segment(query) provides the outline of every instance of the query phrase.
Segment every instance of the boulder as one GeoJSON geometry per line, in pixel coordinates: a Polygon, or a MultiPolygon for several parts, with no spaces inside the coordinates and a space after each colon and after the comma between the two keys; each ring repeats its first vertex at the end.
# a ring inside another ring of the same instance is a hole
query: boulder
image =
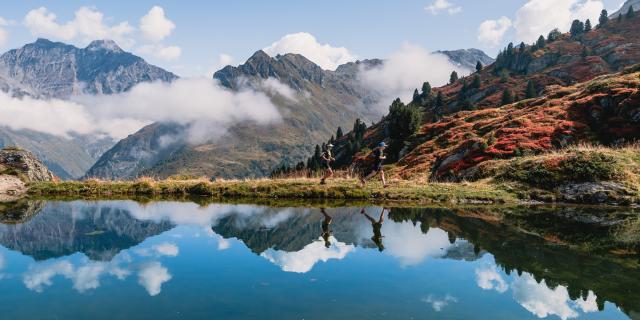
{"type": "Polygon", "coordinates": [[[23,183],[46,181],[53,181],[55,178],[51,171],[38,159],[31,153],[25,150],[14,148],[7,148],[0,150],[0,174],[5,175],[18,177],[23,183]]]}
{"type": "Polygon", "coordinates": [[[595,204],[628,205],[637,203],[637,193],[620,183],[614,182],[587,182],[585,183],[577,183],[567,184],[558,188],[559,198],[564,201],[572,203],[595,204]]]}

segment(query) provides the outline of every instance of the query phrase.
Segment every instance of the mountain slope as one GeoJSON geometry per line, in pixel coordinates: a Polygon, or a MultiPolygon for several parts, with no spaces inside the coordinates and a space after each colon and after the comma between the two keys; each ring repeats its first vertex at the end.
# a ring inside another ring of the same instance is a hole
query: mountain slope
{"type": "MultiPolygon", "coordinates": [[[[9,51],[0,56],[0,89],[16,97],[28,95],[37,98],[55,98],[66,99],[76,94],[111,94],[125,91],[142,82],[157,81],[170,81],[178,77],[174,74],[152,65],[146,63],[143,59],[122,50],[113,41],[107,40],[93,41],[86,49],[44,39],[39,39],[35,42],[9,51]]],[[[17,146],[31,151],[46,163],[56,175],[64,179],[77,178],[85,174],[103,152],[110,148],[115,143],[109,138],[77,135],[69,139],[30,130],[14,130],[0,126],[0,147],[9,146],[17,146]]]]}
{"type": "Polygon", "coordinates": [[[109,151],[92,167],[86,176],[106,178],[130,178],[141,175],[149,175],[163,177],[178,174],[215,176],[229,178],[266,176],[275,167],[283,163],[295,163],[302,160],[304,155],[310,151],[315,141],[323,140],[335,133],[337,127],[350,127],[356,118],[373,119],[380,115],[370,108],[376,102],[376,94],[363,86],[357,75],[361,70],[378,66],[384,61],[376,59],[353,62],[339,66],[335,71],[324,70],[300,54],[288,54],[271,57],[262,51],[258,51],[239,67],[227,66],[214,74],[214,78],[231,91],[249,87],[268,93],[284,117],[283,123],[261,127],[246,123],[239,124],[232,128],[230,134],[214,142],[193,146],[183,144],[161,147],[157,140],[163,135],[153,131],[176,130],[171,124],[153,124],[126,138],[109,151]],[[293,90],[294,97],[284,95],[273,87],[274,81],[293,90]]]}
{"type": "Polygon", "coordinates": [[[470,70],[475,70],[478,61],[482,63],[482,65],[486,66],[492,64],[495,60],[482,51],[478,49],[471,48],[469,49],[462,49],[450,51],[444,50],[436,52],[446,55],[449,59],[451,61],[460,67],[470,70]]]}
{"type": "Polygon", "coordinates": [[[481,71],[443,87],[434,89],[429,96],[410,102],[409,106],[417,109],[421,117],[418,130],[404,140],[394,142],[389,135],[389,116],[362,133],[361,149],[353,151],[351,142],[356,133],[352,132],[337,141],[334,151],[341,167],[367,167],[364,155],[382,139],[399,146],[389,159],[394,163],[390,173],[406,178],[463,179],[479,164],[488,160],[509,158],[538,153],[584,142],[611,145],[639,139],[638,88],[638,67],[620,74],[612,74],[640,62],[640,17],[619,21],[611,20],[603,27],[577,35],[564,34],[551,41],[547,38],[543,46],[535,45],[508,46],[498,57],[495,63],[481,71]],[[438,104],[436,95],[442,96],[442,103],[438,104]]]}

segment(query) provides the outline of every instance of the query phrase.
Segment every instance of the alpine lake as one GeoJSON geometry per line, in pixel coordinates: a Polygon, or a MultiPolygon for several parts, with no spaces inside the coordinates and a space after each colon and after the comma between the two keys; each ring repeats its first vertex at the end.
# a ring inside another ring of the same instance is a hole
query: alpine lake
{"type": "Polygon", "coordinates": [[[0,204],[0,314],[2,319],[627,319],[640,319],[640,261],[638,253],[639,209],[627,208],[552,206],[470,206],[386,207],[370,203],[326,203],[316,202],[212,203],[200,199],[175,200],[30,200],[0,204]]]}

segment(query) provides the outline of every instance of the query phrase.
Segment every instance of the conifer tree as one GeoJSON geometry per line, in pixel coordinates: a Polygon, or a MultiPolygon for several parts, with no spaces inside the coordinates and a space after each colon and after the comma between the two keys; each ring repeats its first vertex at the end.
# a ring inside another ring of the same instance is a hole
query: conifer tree
{"type": "Polygon", "coordinates": [[[626,14],[626,18],[629,19],[634,18],[635,16],[635,12],[633,6],[630,6],[626,14]]]}
{"type": "Polygon", "coordinates": [[[533,98],[537,96],[537,92],[535,84],[533,80],[529,80],[527,86],[525,93],[525,99],[529,99],[533,98]]]}
{"type": "Polygon", "coordinates": [[[442,92],[439,91],[436,97],[435,104],[436,107],[440,107],[444,106],[444,97],[442,93],[442,92]]]}
{"type": "Polygon", "coordinates": [[[575,37],[581,35],[584,31],[584,23],[583,23],[579,20],[575,19],[572,23],[570,30],[571,35],[575,37]]]}
{"type": "Polygon", "coordinates": [[[479,75],[475,75],[473,79],[472,86],[472,88],[477,89],[479,89],[481,85],[481,79],[479,75]]]}
{"type": "Polygon", "coordinates": [[[418,90],[417,88],[414,90],[413,97],[412,101],[415,102],[419,101],[420,97],[420,95],[418,90]]]}
{"type": "Polygon", "coordinates": [[[456,82],[459,78],[458,79],[458,75],[456,71],[453,71],[450,76],[450,80],[449,83],[452,84],[456,82]]]}
{"type": "Polygon", "coordinates": [[[341,127],[338,127],[336,134],[336,139],[340,139],[344,134],[343,135],[343,131],[341,127]]]}
{"type": "Polygon", "coordinates": [[[548,42],[552,42],[558,40],[562,34],[561,33],[556,27],[555,29],[551,31],[548,35],[547,40],[548,38],[548,42]]]}
{"type": "Polygon", "coordinates": [[[483,69],[483,64],[479,61],[477,61],[476,67],[476,71],[479,72],[483,69]]]}
{"type": "Polygon", "coordinates": [[[513,96],[510,90],[506,88],[503,90],[502,97],[502,105],[505,105],[513,103],[513,96]]]}
{"type": "Polygon", "coordinates": [[[591,31],[592,30],[592,26],[590,20],[591,19],[587,19],[585,22],[584,28],[584,32],[586,33],[591,31]]]}
{"type": "Polygon", "coordinates": [[[598,28],[600,28],[606,25],[608,22],[609,21],[608,14],[607,10],[602,9],[599,19],[599,23],[598,28]]]}
{"type": "Polygon", "coordinates": [[[545,44],[545,40],[544,36],[540,35],[536,43],[536,46],[540,49],[544,48],[545,44]]]}
{"type": "Polygon", "coordinates": [[[422,86],[422,94],[425,98],[430,96],[432,88],[429,82],[424,82],[422,86]]]}

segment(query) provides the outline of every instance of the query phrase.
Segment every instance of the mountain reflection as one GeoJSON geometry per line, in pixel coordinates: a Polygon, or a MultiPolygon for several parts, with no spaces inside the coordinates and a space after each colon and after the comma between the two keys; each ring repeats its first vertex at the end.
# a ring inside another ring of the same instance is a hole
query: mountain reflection
{"type": "MultiPolygon", "coordinates": [[[[204,236],[214,240],[218,250],[226,250],[235,242],[240,242],[253,253],[285,272],[302,274],[312,272],[318,264],[338,263],[362,250],[391,258],[401,268],[416,267],[431,259],[467,261],[481,264],[474,271],[475,286],[484,291],[511,295],[516,302],[533,315],[543,318],[551,315],[566,319],[604,309],[605,300],[611,302],[630,315],[639,310],[640,292],[628,289],[640,286],[638,260],[608,253],[622,248],[612,239],[616,226],[597,223],[597,219],[583,219],[590,216],[625,215],[616,211],[591,212],[586,208],[533,208],[519,207],[503,208],[481,207],[457,208],[390,208],[373,207],[359,208],[280,208],[244,205],[217,205],[200,206],[194,203],[161,202],[142,205],[132,201],[64,202],[26,201],[0,206],[0,244],[5,248],[30,256],[33,260],[20,275],[25,287],[35,292],[43,292],[54,285],[56,278],[67,279],[75,291],[82,293],[99,288],[104,281],[134,281],[151,296],[160,295],[163,286],[176,277],[167,262],[180,259],[181,249],[171,238],[204,236]]],[[[440,310],[447,304],[458,302],[459,297],[446,295],[424,297],[423,301],[440,310]]]]}

